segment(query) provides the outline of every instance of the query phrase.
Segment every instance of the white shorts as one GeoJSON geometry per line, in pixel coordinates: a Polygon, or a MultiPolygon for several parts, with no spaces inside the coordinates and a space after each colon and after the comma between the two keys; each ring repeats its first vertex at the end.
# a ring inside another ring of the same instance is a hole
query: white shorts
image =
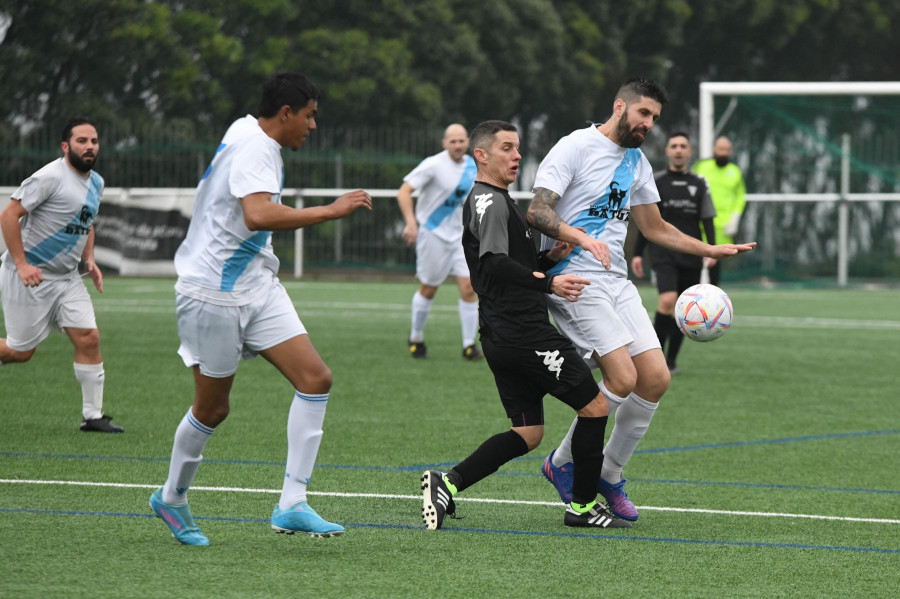
{"type": "Polygon", "coordinates": [[[38,346],[50,333],[55,326],[61,330],[67,328],[96,329],[97,325],[90,295],[80,276],[75,272],[70,276],[54,279],[45,279],[36,287],[25,287],[16,270],[0,265],[0,292],[4,314],[8,347],[16,351],[28,351],[38,346]]]}
{"type": "Polygon", "coordinates": [[[627,278],[593,274],[589,275],[580,274],[591,281],[576,302],[570,302],[553,294],[549,296],[549,309],[558,327],[573,343],[590,367],[598,368],[593,356],[595,351],[601,357],[623,346],[627,346],[631,357],[661,346],[647,311],[644,307],[637,289],[627,278]]]}
{"type": "Polygon", "coordinates": [[[233,375],[236,371],[241,359],[251,359],[260,352],[292,338],[307,333],[284,287],[275,279],[270,291],[249,304],[241,306],[221,306],[188,297],[176,292],[176,316],[178,332],[181,343],[178,352],[187,367],[199,366],[202,375],[214,378],[224,378],[233,375]]]}
{"type": "Polygon", "coordinates": [[[470,275],[463,250],[461,240],[450,243],[445,241],[423,227],[419,227],[416,243],[416,275],[419,281],[426,285],[436,287],[442,284],[450,275],[468,278],[470,275]]]}

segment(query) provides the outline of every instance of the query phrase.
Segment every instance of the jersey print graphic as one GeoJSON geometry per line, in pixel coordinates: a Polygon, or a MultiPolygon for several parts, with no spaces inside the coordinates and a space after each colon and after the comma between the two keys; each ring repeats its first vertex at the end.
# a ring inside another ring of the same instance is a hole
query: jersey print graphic
{"type": "Polygon", "coordinates": [[[536,355],[543,357],[543,364],[548,367],[548,369],[551,373],[555,373],[557,381],[559,378],[564,360],[565,359],[559,356],[559,350],[545,352],[535,351],[536,355]]]}
{"type": "MultiPolygon", "coordinates": [[[[603,232],[611,221],[617,221],[628,222],[630,215],[629,205],[631,188],[635,181],[635,174],[640,163],[641,154],[639,149],[628,149],[620,163],[615,170],[608,188],[603,191],[599,198],[577,216],[570,224],[574,227],[582,227],[591,238],[600,239],[603,232]]],[[[583,251],[580,246],[576,246],[568,256],[559,262],[548,272],[555,274],[563,272],[567,265],[580,257],[583,251]]]]}
{"type": "Polygon", "coordinates": [[[481,223],[485,212],[488,207],[494,203],[491,199],[494,193],[478,194],[474,196],[475,202],[475,206],[479,224],[481,223]]]}

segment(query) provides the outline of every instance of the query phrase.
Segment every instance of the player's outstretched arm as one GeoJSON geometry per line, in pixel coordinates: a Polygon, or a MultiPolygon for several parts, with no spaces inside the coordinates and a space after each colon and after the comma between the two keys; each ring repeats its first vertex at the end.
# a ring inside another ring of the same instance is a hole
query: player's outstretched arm
{"type": "Polygon", "coordinates": [[[551,238],[566,242],[574,243],[592,254],[607,269],[611,267],[609,249],[606,243],[591,237],[585,233],[583,229],[570,226],[564,222],[554,210],[560,199],[559,195],[549,190],[538,187],[527,213],[527,220],[529,224],[551,238]]]}
{"type": "Polygon", "coordinates": [[[0,228],[10,256],[13,260],[22,283],[28,287],[36,287],[43,281],[41,268],[28,264],[26,257],[18,221],[28,213],[21,205],[20,200],[12,198],[0,215],[0,228]]]}
{"type": "Polygon", "coordinates": [[[341,218],[360,208],[371,210],[373,205],[371,196],[363,190],[354,190],[339,197],[332,204],[298,209],[269,201],[272,195],[266,192],[251,194],[241,199],[245,223],[250,230],[293,230],[341,218]]]}
{"type": "Polygon", "coordinates": [[[675,227],[662,219],[656,204],[645,204],[632,207],[631,212],[631,218],[637,225],[641,233],[652,242],[675,251],[713,258],[718,260],[751,250],[757,246],[756,242],[737,244],[710,245],[683,233],[675,227]]]}

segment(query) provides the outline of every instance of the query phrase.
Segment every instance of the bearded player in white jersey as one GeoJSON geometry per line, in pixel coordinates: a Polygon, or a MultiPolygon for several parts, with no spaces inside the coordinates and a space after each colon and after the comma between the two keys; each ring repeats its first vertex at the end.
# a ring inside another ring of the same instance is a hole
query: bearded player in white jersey
{"type": "MultiPolygon", "coordinates": [[[[528,222],[543,233],[542,248],[549,249],[557,239],[579,245],[547,274],[575,273],[592,281],[576,304],[550,298],[549,309],[561,331],[570,338],[588,364],[601,370],[600,390],[607,399],[614,426],[604,450],[604,459],[598,488],[614,515],[634,522],[639,514],[625,492],[623,469],[648,428],[656,408],[670,381],[670,374],[656,334],[636,288],[629,280],[624,245],[629,220],[633,220],[647,240],[675,251],[720,259],[753,249],[757,243],[710,245],[683,233],[661,218],[657,204],[660,200],[649,161],[638,148],[655,123],[669,97],[662,86],[646,79],[632,79],[621,86],[615,97],[612,116],[604,123],[578,130],[560,140],[540,164],[534,185],[535,195],[527,213],[528,222]]],[[[547,457],[541,471],[553,483],[564,502],[571,501],[573,425],[559,447],[547,457]]]]}
{"type": "Polygon", "coordinates": [[[74,372],[82,390],[82,419],[80,430],[86,432],[122,433],[124,428],[111,423],[111,417],[102,412],[105,375],[100,347],[100,339],[90,295],[78,272],[79,261],[83,262],[85,271],[99,292],[103,291],[103,276],[94,259],[94,224],[105,182],[93,169],[99,153],[99,137],[95,123],[84,117],[74,117],[64,126],[61,145],[64,156],[46,165],[24,181],[12,195],[12,199],[0,215],[3,237],[8,249],[3,255],[0,270],[0,287],[7,337],[0,340],[0,363],[28,362],[55,325],[64,331],[74,346],[74,372]]]}
{"type": "Polygon", "coordinates": [[[322,518],[307,504],[307,491],[323,431],[322,427],[332,381],[331,372],[316,350],[277,275],[279,263],[272,250],[271,230],[292,230],[344,217],[360,208],[372,209],[372,198],[361,189],[347,193],[329,205],[296,209],[281,204],[284,176],[282,148],[299,149],[316,125],[319,91],[306,77],[292,71],[274,74],[264,85],[258,118],[249,115],[232,123],[198,187],[192,219],[186,238],[176,253],[176,312],[182,360],[193,370],[196,391],[193,403],[176,430],[167,482],[150,496],[151,509],[165,521],[177,541],[187,545],[209,545],[209,541],[195,524],[186,497],[202,459],[202,452],[211,435],[229,413],[229,396],[239,361],[261,355],[276,367],[295,389],[288,417],[288,451],[281,497],[271,516],[271,528],[280,533],[300,532],[321,537],[340,535],[345,528],[322,518]]]}

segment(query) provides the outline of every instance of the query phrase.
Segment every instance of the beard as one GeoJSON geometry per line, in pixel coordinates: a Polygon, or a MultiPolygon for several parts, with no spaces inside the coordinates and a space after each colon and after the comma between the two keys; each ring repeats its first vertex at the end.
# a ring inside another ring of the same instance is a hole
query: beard
{"type": "Polygon", "coordinates": [[[626,148],[638,148],[642,144],[647,133],[643,128],[630,128],[628,121],[624,113],[619,119],[616,128],[616,133],[619,141],[619,145],[626,148]],[[642,131],[645,137],[640,137],[635,131],[642,131]]]}
{"type": "Polygon", "coordinates": [[[717,165],[717,166],[722,167],[726,166],[730,161],[730,157],[728,156],[715,156],[714,158],[717,165]]]}
{"type": "Polygon", "coordinates": [[[71,166],[79,171],[83,173],[87,173],[91,171],[96,163],[97,155],[95,154],[87,160],[71,151],[68,154],[68,159],[71,166]],[[90,162],[86,161],[90,159],[90,162]]]}

